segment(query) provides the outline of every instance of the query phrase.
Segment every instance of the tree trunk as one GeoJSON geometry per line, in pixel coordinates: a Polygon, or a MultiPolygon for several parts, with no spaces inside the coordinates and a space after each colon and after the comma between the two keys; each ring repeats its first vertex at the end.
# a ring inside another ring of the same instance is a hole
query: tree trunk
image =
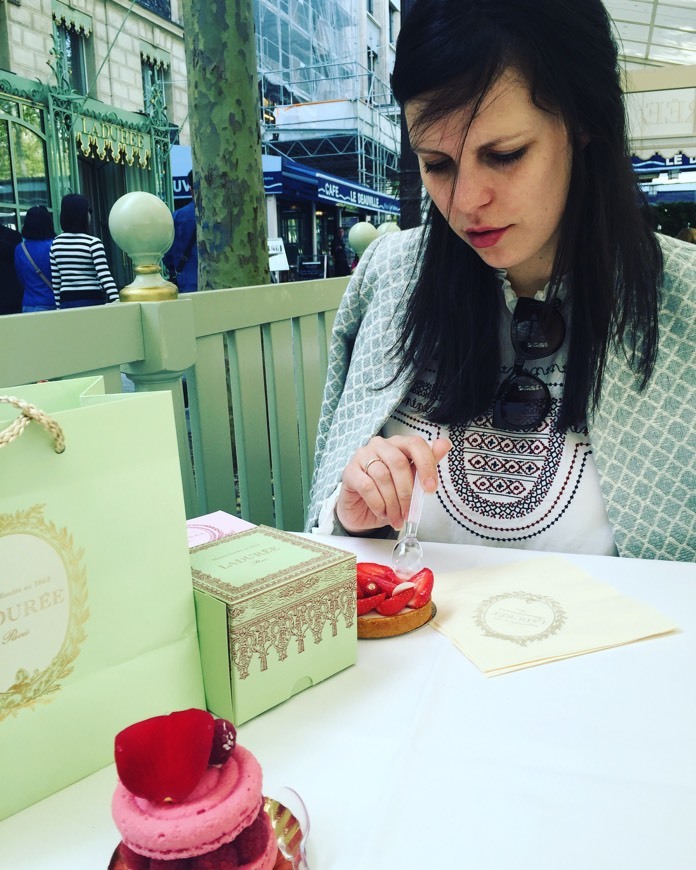
{"type": "Polygon", "coordinates": [[[182,0],[188,83],[189,113],[199,260],[199,290],[269,283],[266,213],[261,155],[259,110],[253,0],[182,0]]]}

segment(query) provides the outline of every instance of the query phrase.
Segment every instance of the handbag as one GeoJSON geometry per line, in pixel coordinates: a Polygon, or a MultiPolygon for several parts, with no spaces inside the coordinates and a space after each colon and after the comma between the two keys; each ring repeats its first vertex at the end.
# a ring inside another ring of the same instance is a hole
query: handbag
{"type": "Polygon", "coordinates": [[[4,785],[0,792],[0,820],[112,762],[115,733],[133,722],[181,708],[205,706],[197,637],[187,533],[171,395],[167,392],[105,395],[101,376],[0,389],[0,768],[4,785]]]}
{"type": "Polygon", "coordinates": [[[30,254],[26,245],[26,241],[22,241],[21,246],[28,260],[41,280],[47,285],[49,289],[52,289],[52,285],[51,283],[34,260],[30,254]]]}

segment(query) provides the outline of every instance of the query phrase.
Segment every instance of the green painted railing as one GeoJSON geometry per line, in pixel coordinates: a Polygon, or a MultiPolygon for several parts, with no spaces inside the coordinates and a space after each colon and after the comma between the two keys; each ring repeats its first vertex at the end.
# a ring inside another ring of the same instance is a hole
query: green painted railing
{"type": "MultiPolygon", "coordinates": [[[[276,284],[186,294],[174,301],[135,303],[0,317],[0,387],[89,374],[103,374],[107,392],[121,392],[123,372],[137,391],[168,390],[172,392],[187,516],[191,517],[222,509],[248,520],[290,530],[301,530],[310,486],[315,436],[327,365],[328,346],[335,313],[348,279],[336,279],[276,284]]],[[[118,433],[114,433],[114,449],[118,450],[118,433]]]]}

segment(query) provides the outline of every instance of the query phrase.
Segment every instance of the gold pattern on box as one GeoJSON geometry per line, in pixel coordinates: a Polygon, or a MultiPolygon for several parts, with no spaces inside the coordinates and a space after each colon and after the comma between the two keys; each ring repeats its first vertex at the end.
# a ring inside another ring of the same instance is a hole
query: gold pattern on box
{"type": "MultiPolygon", "coordinates": [[[[248,616],[247,606],[252,608],[251,613],[260,608],[267,609],[274,606],[285,598],[296,596],[299,582],[303,592],[309,592],[317,585],[325,585],[328,573],[324,573],[323,577],[303,577],[308,573],[329,572],[336,561],[336,551],[323,544],[299,537],[294,543],[297,548],[307,551],[308,557],[306,561],[239,586],[234,586],[197,569],[192,569],[196,587],[205,592],[224,598],[230,606],[234,605],[240,607],[236,612],[237,617],[248,616]],[[295,585],[288,587],[290,581],[295,581],[295,585]]],[[[287,533],[263,526],[263,531],[267,537],[276,538],[283,543],[287,543],[287,533]]],[[[220,545],[222,538],[193,547],[191,552],[196,552],[220,545]]],[[[238,539],[253,535],[256,529],[234,533],[234,537],[238,539]]],[[[345,569],[340,566],[334,566],[340,571],[345,569]]]]}
{"type": "Polygon", "coordinates": [[[355,618],[355,583],[351,576],[349,582],[322,590],[312,597],[306,598],[267,614],[261,615],[240,625],[235,623],[233,610],[228,608],[228,629],[230,665],[235,668],[241,680],[249,677],[251,661],[258,656],[261,671],[267,670],[269,656],[273,650],[281,662],[287,658],[290,644],[295,641],[298,654],[304,653],[307,641],[316,645],[321,642],[325,625],[330,624],[333,637],[337,635],[339,617],[343,618],[347,627],[351,627],[355,618]]]}
{"type": "MultiPolygon", "coordinates": [[[[321,642],[326,625],[330,626],[332,636],[337,636],[340,619],[349,629],[356,620],[354,567],[347,567],[344,561],[336,563],[337,551],[323,544],[302,537],[292,542],[298,549],[307,551],[308,558],[300,563],[236,587],[194,567],[193,574],[195,588],[226,601],[227,608],[228,649],[230,665],[242,681],[250,675],[252,661],[258,657],[261,672],[268,669],[269,658],[273,653],[281,661],[287,659],[291,644],[295,643],[295,651],[301,655],[309,644],[317,645],[321,642]]],[[[287,544],[287,533],[263,526],[264,535],[287,544]]],[[[195,552],[220,545],[220,539],[191,548],[195,552]]],[[[233,534],[237,540],[254,535],[256,528],[233,534]]]]}

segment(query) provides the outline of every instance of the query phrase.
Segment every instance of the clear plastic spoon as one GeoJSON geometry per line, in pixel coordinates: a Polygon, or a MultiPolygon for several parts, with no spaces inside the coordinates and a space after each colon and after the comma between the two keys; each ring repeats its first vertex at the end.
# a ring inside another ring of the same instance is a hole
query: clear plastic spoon
{"type": "Polygon", "coordinates": [[[417,538],[417,532],[422,512],[424,498],[425,494],[420,479],[416,473],[414,480],[412,495],[407,521],[404,526],[403,535],[394,547],[392,555],[392,566],[399,579],[407,581],[423,567],[423,549],[417,538]]]}
{"type": "Polygon", "coordinates": [[[306,854],[306,845],[310,826],[308,813],[303,800],[295,790],[287,786],[275,790],[275,798],[265,798],[265,809],[271,821],[277,840],[279,848],[284,858],[291,863],[293,870],[310,870],[306,854]]]}

